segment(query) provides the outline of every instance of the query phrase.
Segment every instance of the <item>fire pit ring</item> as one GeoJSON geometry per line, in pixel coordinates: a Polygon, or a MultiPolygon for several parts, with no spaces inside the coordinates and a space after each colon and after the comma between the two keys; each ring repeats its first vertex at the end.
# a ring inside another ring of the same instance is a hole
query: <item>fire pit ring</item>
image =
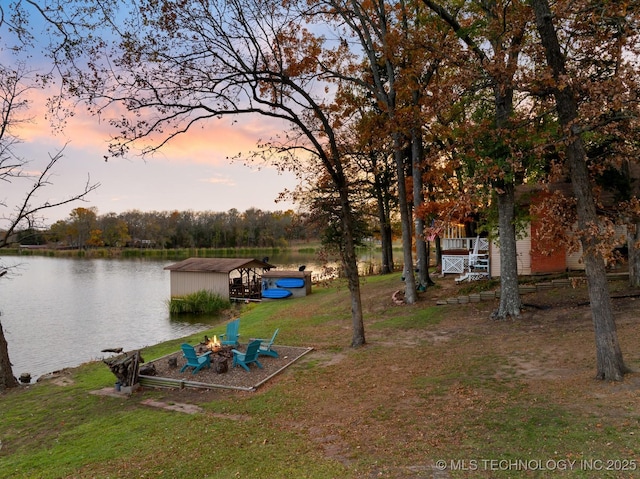
{"type": "Polygon", "coordinates": [[[205,347],[200,351],[202,352],[211,351],[210,358],[211,363],[216,373],[221,374],[228,372],[229,368],[228,360],[232,358],[233,356],[232,350],[234,346],[229,346],[221,345],[216,336],[210,338],[205,335],[204,340],[200,345],[205,347]]]}

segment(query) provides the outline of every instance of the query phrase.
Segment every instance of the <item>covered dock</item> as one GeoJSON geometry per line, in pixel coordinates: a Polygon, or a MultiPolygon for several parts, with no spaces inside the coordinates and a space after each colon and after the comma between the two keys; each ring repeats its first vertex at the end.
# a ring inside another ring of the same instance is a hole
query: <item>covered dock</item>
{"type": "Polygon", "coordinates": [[[170,271],[171,297],[180,297],[204,290],[218,294],[222,297],[232,300],[259,300],[261,296],[262,273],[276,267],[263,261],[252,258],[197,258],[193,257],[167,266],[163,269],[170,271]]]}

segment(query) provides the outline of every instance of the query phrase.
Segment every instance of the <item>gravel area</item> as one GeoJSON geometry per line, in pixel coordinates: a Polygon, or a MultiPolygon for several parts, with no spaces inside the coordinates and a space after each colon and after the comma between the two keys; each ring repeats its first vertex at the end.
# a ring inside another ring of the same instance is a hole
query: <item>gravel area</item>
{"type": "MultiPolygon", "coordinates": [[[[187,368],[182,374],[180,370],[186,362],[181,351],[172,354],[143,364],[142,367],[152,365],[156,372],[155,377],[168,378],[210,384],[214,387],[241,388],[246,389],[255,388],[271,377],[290,365],[313,348],[306,348],[274,345],[272,349],[278,352],[280,357],[260,356],[259,361],[263,367],[259,368],[254,364],[249,365],[250,371],[248,372],[239,366],[232,368],[232,359],[228,359],[228,372],[217,374],[212,364],[210,368],[203,368],[194,375],[191,368],[187,368]],[[172,359],[177,361],[177,366],[171,366],[172,359]]],[[[238,350],[243,352],[247,345],[241,345],[238,350]]],[[[198,352],[200,346],[195,346],[198,352]]]]}

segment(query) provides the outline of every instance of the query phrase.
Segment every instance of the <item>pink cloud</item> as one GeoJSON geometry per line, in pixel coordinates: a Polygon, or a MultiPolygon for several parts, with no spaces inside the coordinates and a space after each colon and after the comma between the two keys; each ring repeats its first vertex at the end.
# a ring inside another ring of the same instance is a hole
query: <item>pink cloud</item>
{"type": "MultiPolygon", "coordinates": [[[[228,158],[254,150],[258,141],[267,139],[278,133],[282,126],[261,117],[255,116],[234,119],[230,117],[208,121],[192,128],[187,133],[178,135],[165,144],[155,156],[171,161],[214,164],[228,163],[228,158]]],[[[45,141],[59,147],[67,143],[78,149],[87,149],[97,156],[107,155],[108,143],[113,131],[106,118],[92,115],[85,109],[77,107],[73,115],[64,120],[61,131],[57,131],[50,122],[51,116],[47,109],[47,93],[41,90],[31,91],[31,108],[29,113],[32,120],[21,125],[18,131],[19,136],[26,142],[38,143],[45,141]]],[[[109,113],[112,117],[122,112],[122,107],[110,107],[109,113]]],[[[143,147],[144,143],[140,142],[137,147],[143,147]]]]}

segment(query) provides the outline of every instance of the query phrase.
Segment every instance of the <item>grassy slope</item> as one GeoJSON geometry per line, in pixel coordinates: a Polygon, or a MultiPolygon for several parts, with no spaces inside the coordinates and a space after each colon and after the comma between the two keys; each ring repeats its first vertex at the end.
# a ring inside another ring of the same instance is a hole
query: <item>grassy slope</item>
{"type": "MultiPolygon", "coordinates": [[[[281,344],[315,347],[315,351],[255,392],[140,390],[127,399],[89,394],[114,383],[114,377],[103,363],[91,363],[68,372],[69,384],[48,381],[0,395],[0,477],[24,478],[106,478],[257,477],[288,478],[433,477],[435,461],[441,459],[458,469],[441,477],[635,477],[639,471],[590,471],[580,460],[622,460],[610,465],[640,468],[638,393],[638,375],[632,374],[622,386],[593,381],[592,333],[589,320],[569,309],[567,322],[557,324],[542,315],[515,322],[495,323],[487,319],[491,304],[433,307],[438,288],[425,293],[418,305],[394,307],[389,296],[402,285],[396,276],[367,278],[362,285],[368,345],[357,350],[350,349],[351,329],[348,292],[343,284],[315,289],[311,296],[298,300],[247,305],[242,312],[242,338],[268,336],[279,326],[281,344]],[[140,402],[149,398],[163,401],[198,403],[203,412],[191,415],[143,406],[140,402]],[[547,469],[527,472],[488,460],[529,461],[526,466],[547,469]],[[572,471],[550,470],[553,465],[575,460],[572,471]]],[[[145,359],[157,358],[178,349],[182,339],[144,349],[145,359]]],[[[628,364],[638,369],[640,357],[631,342],[623,344],[628,364]]],[[[637,322],[629,321],[619,326],[622,338],[638,338],[637,322]]],[[[221,333],[223,325],[208,334],[221,333]]],[[[187,340],[200,341],[201,335],[187,340]]]]}

